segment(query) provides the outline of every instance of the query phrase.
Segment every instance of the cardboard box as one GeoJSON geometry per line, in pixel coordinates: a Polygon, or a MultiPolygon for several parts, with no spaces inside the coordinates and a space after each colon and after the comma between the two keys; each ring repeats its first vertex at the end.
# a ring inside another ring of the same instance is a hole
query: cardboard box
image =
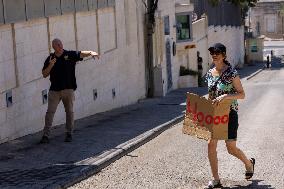
{"type": "Polygon", "coordinates": [[[196,94],[191,93],[187,93],[186,112],[184,121],[183,126],[183,133],[197,137],[205,140],[214,139],[224,140],[228,139],[228,126],[230,106],[233,100],[224,100],[218,105],[213,105],[212,100],[209,100],[196,94]]]}

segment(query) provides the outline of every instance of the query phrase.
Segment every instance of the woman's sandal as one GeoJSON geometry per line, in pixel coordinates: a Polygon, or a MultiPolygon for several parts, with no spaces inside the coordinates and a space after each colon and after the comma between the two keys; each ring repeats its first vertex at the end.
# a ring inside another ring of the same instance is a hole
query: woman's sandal
{"type": "Polygon", "coordinates": [[[206,188],[204,189],[208,189],[221,188],[223,187],[220,181],[221,180],[212,180],[211,182],[210,180],[206,188]]]}
{"type": "Polygon", "coordinates": [[[252,178],[254,174],[255,159],[253,158],[250,159],[250,160],[252,164],[252,170],[248,171],[245,172],[245,179],[247,180],[252,178]]]}

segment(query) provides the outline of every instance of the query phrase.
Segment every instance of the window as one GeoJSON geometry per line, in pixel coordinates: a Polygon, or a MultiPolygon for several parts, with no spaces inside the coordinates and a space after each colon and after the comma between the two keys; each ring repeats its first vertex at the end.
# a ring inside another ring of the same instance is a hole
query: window
{"type": "Polygon", "coordinates": [[[274,15],[267,15],[265,16],[266,20],[266,32],[269,33],[275,33],[276,31],[276,16],[274,15]]]}
{"type": "Polygon", "coordinates": [[[191,13],[180,13],[176,15],[176,23],[177,37],[177,41],[188,41],[192,39],[191,24],[191,13]]]}
{"type": "Polygon", "coordinates": [[[166,35],[170,35],[170,23],[169,16],[165,16],[164,19],[164,34],[166,35]]]}
{"type": "Polygon", "coordinates": [[[256,29],[257,36],[258,35],[260,35],[260,22],[257,22],[256,29]]]}

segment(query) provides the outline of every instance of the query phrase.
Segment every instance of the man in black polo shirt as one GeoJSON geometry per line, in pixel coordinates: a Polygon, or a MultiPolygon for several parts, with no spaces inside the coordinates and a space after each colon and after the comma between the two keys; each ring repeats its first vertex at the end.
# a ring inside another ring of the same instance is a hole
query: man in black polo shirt
{"type": "Polygon", "coordinates": [[[43,132],[43,136],[40,143],[49,143],[50,129],[52,125],[54,115],[56,111],[58,104],[62,101],[65,109],[66,115],[66,133],[65,142],[72,142],[72,134],[74,126],[74,114],[73,110],[74,92],[77,87],[75,74],[75,70],[76,62],[83,60],[83,58],[88,56],[99,57],[98,53],[91,51],[70,51],[64,50],[62,42],[58,39],[54,39],[52,42],[52,46],[55,52],[51,54],[47,58],[45,62],[43,67],[42,72],[44,78],[50,76],[50,80],[51,84],[49,91],[48,98],[48,108],[45,117],[45,124],[43,132]]]}

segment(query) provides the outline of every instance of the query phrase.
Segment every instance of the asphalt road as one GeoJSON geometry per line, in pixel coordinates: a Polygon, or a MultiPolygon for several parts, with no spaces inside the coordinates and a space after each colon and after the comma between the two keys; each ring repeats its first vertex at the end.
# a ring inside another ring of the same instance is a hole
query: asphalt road
{"type": "MultiPolygon", "coordinates": [[[[256,157],[255,175],[252,181],[246,181],[244,178],[244,167],[241,162],[228,154],[223,141],[219,141],[218,151],[220,175],[225,188],[237,188],[244,189],[248,188],[263,189],[284,189],[284,118],[283,114],[284,110],[284,70],[279,67],[278,69],[265,70],[249,80],[243,80],[243,84],[246,92],[246,99],[240,102],[239,120],[240,124],[238,135],[238,146],[246,153],[248,157],[256,157]]],[[[118,160],[97,174],[69,188],[72,189],[85,189],[89,188],[98,189],[150,189],[154,188],[169,189],[192,189],[203,188],[211,177],[209,165],[207,157],[207,145],[206,141],[183,135],[181,131],[182,123],[179,123],[144,145],[118,160]]]]}

